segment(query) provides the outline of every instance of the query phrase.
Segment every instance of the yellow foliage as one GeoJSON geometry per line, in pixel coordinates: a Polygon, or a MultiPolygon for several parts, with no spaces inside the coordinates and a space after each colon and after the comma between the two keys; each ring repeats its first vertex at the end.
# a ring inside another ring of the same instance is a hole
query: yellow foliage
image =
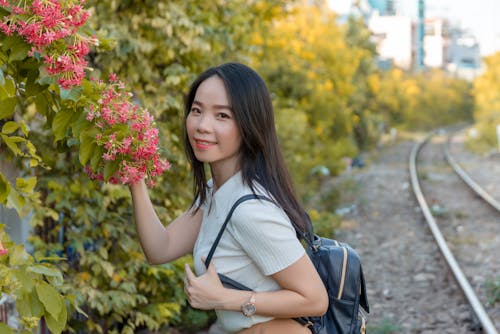
{"type": "Polygon", "coordinates": [[[414,80],[405,80],[403,84],[404,90],[404,91],[409,97],[413,97],[418,96],[421,92],[419,87],[416,81],[414,80]]]}
{"type": "Polygon", "coordinates": [[[493,123],[491,122],[498,119],[496,115],[500,109],[500,52],[486,58],[485,57],[486,70],[483,74],[475,79],[474,84],[473,92],[475,100],[475,118],[480,123],[493,123]]]}
{"type": "Polygon", "coordinates": [[[82,272],[78,273],[78,275],[79,276],[82,283],[86,283],[90,278],[91,277],[89,273],[87,272],[82,272]]]}
{"type": "Polygon", "coordinates": [[[257,33],[253,33],[250,39],[250,43],[253,45],[260,46],[264,44],[264,40],[259,32],[255,32],[257,33]]]}
{"type": "Polygon", "coordinates": [[[402,80],[403,76],[403,71],[401,69],[395,68],[390,71],[390,76],[394,82],[398,82],[402,80]]]}
{"type": "Polygon", "coordinates": [[[331,80],[326,80],[326,81],[323,86],[324,90],[328,92],[329,91],[333,89],[333,84],[331,80]]]}
{"type": "Polygon", "coordinates": [[[315,129],[315,131],[316,135],[321,136],[323,134],[324,130],[324,129],[322,124],[318,124],[315,129]]]}
{"type": "Polygon", "coordinates": [[[113,281],[117,283],[120,283],[122,279],[119,274],[115,273],[114,273],[112,277],[113,281]]]}
{"type": "Polygon", "coordinates": [[[381,79],[379,75],[380,74],[371,74],[367,79],[368,86],[371,91],[376,94],[380,91],[381,87],[381,79]]]}

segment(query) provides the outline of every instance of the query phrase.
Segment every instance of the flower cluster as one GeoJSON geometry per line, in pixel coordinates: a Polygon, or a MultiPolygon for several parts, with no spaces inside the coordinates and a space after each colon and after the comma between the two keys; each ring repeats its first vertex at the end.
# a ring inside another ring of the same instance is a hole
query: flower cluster
{"type": "Polygon", "coordinates": [[[16,33],[25,39],[32,47],[29,56],[39,55],[43,58],[48,74],[57,76],[58,82],[63,88],[67,89],[80,84],[85,75],[85,69],[88,62],[83,58],[88,54],[90,45],[97,45],[98,41],[96,38],[80,35],[77,30],[87,21],[90,13],[83,8],[84,0],[70,0],[66,1],[54,0],[43,0],[21,1],[15,4],[8,0],[0,0],[0,6],[8,10],[10,14],[4,17],[0,22],[0,30],[8,36],[16,33]]]}
{"type": "Polygon", "coordinates": [[[97,145],[101,147],[102,157],[97,170],[93,170],[88,164],[85,169],[90,178],[104,181],[104,172],[106,165],[114,163],[117,169],[109,179],[109,183],[133,184],[144,178],[149,186],[154,186],[154,178],[170,168],[170,164],[167,160],[160,158],[158,151],[159,138],[158,131],[154,126],[153,118],[146,109],[141,108],[131,102],[132,94],[126,91],[123,83],[119,81],[115,74],[110,74],[109,83],[100,82],[104,87],[97,105],[92,105],[88,108],[86,117],[99,131],[95,138],[97,145]]]}
{"type": "Polygon", "coordinates": [[[8,249],[4,248],[3,244],[0,241],[0,256],[4,255],[8,253],[8,249]]]}

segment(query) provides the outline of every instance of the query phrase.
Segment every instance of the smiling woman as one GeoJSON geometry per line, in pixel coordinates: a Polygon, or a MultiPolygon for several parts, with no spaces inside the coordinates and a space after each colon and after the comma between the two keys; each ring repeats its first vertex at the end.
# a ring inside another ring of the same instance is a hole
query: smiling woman
{"type": "Polygon", "coordinates": [[[186,154],[194,172],[194,193],[192,207],[166,227],[160,223],[149,198],[144,182],[130,185],[140,243],[150,263],[165,263],[189,253],[193,253],[195,274],[186,264],[184,290],[191,307],[216,311],[220,325],[229,333],[308,333],[312,331],[293,319],[304,316],[319,316],[325,313],[328,303],[328,298],[324,285],[298,239],[309,226],[305,211],[298,201],[278,143],[270,94],[262,78],[253,70],[243,64],[229,63],[208,69],[193,82],[186,98],[184,140],[186,154]],[[273,203],[256,199],[245,201],[235,209],[208,267],[204,261],[229,210],[238,199],[249,194],[273,197],[273,203]],[[218,272],[240,283],[254,291],[235,290],[222,285],[218,272]],[[210,180],[206,174],[207,166],[210,171],[210,180]]]}

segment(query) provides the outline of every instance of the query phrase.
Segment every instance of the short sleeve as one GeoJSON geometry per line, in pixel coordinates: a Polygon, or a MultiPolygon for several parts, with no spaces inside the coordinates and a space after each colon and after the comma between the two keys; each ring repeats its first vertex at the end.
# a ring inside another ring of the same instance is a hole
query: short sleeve
{"type": "Polygon", "coordinates": [[[235,211],[228,226],[229,231],[247,254],[254,262],[264,275],[269,276],[286,268],[298,260],[305,252],[304,248],[297,238],[295,231],[290,221],[282,209],[272,203],[255,200],[250,200],[241,204],[235,211]]]}

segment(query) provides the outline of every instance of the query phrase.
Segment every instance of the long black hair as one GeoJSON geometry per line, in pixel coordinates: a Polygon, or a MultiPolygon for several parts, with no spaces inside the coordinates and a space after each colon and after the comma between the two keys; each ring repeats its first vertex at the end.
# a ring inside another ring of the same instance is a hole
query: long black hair
{"type": "MultiPolygon", "coordinates": [[[[202,82],[213,76],[218,76],[224,83],[242,140],[239,155],[243,182],[255,192],[255,182],[261,184],[278,203],[294,224],[300,229],[300,233],[309,230],[308,219],[296,195],[289,172],[285,164],[276,133],[273,108],[270,93],[263,79],[252,69],[245,65],[237,63],[228,63],[207,69],[192,84],[186,97],[185,104],[184,123],[189,114],[198,88],[202,82]]],[[[206,199],[207,187],[207,179],[203,162],[196,159],[194,152],[189,142],[187,131],[184,132],[184,146],[187,157],[194,170],[194,198],[199,199],[199,203],[203,203],[206,199]]]]}

